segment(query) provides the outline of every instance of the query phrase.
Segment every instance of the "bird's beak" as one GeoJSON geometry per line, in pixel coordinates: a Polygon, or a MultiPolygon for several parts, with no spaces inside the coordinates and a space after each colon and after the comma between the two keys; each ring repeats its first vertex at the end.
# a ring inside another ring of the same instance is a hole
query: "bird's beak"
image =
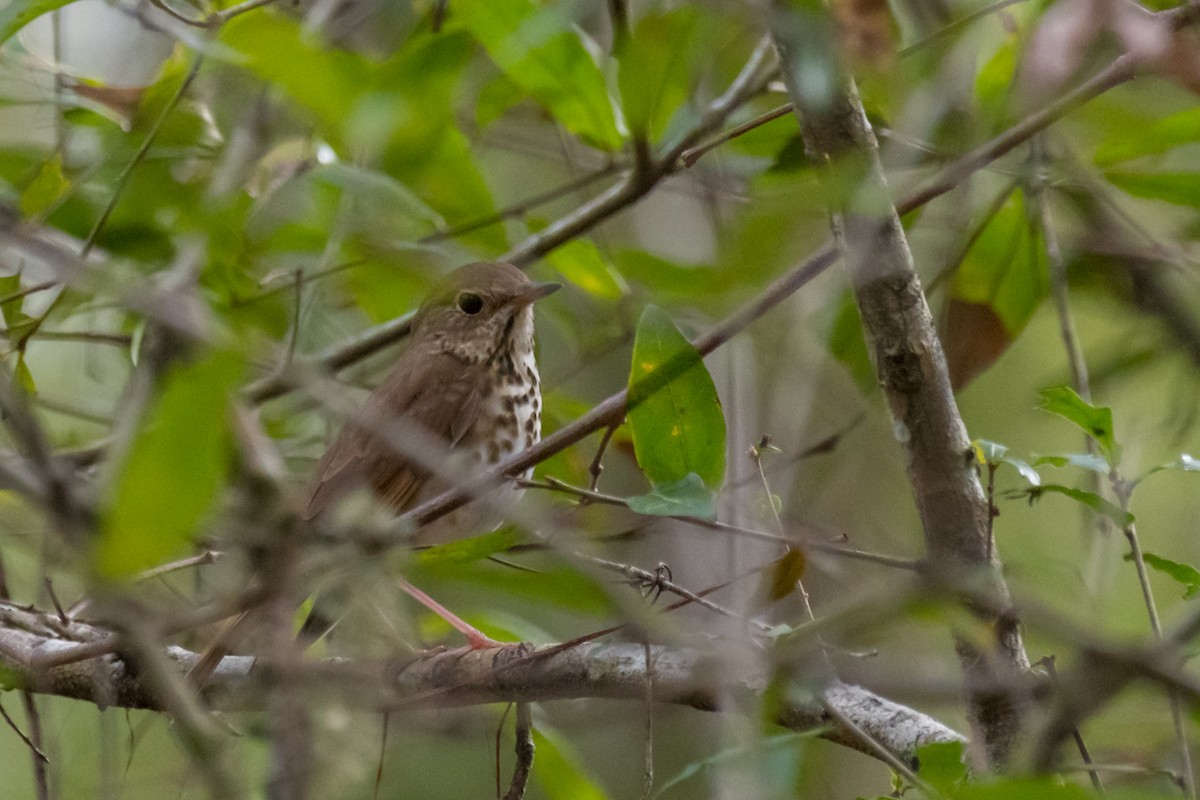
{"type": "Polygon", "coordinates": [[[511,303],[516,306],[521,307],[528,305],[553,293],[562,288],[561,284],[553,282],[531,282],[524,290],[512,298],[511,303]]]}

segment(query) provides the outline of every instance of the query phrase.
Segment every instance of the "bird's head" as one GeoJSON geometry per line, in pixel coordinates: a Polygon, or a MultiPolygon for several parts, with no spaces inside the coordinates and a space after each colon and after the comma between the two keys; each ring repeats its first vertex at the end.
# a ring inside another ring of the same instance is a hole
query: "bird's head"
{"type": "Polygon", "coordinates": [[[489,361],[499,348],[507,344],[532,346],[532,318],[531,303],[562,288],[558,283],[534,282],[515,266],[502,262],[477,262],[455,269],[431,292],[413,320],[413,339],[472,361],[489,361]]]}

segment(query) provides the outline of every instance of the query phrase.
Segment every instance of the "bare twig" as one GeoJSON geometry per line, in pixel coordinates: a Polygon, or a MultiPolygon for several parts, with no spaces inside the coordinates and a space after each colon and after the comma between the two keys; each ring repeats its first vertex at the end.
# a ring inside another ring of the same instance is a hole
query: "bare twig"
{"type": "Polygon", "coordinates": [[[534,759],[535,749],[532,733],[532,724],[531,705],[527,702],[517,702],[516,706],[515,723],[515,753],[516,759],[509,789],[504,796],[504,800],[520,800],[524,797],[534,759]]]}
{"type": "Polygon", "coordinates": [[[588,471],[591,476],[589,488],[593,493],[597,491],[603,468],[602,460],[608,446],[619,425],[611,425],[605,430],[596,452],[589,466],[588,471]]]}

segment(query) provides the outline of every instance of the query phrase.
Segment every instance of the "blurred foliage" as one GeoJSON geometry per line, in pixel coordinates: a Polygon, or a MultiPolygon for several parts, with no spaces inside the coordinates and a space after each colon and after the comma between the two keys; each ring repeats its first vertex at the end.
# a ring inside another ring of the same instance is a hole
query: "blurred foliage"
{"type": "MultiPolygon", "coordinates": [[[[108,85],[71,53],[45,49],[35,27],[84,8],[85,0],[8,0],[0,16],[0,211],[23,231],[90,258],[84,275],[4,243],[0,271],[6,364],[55,451],[84,447],[108,457],[65,481],[88,511],[89,540],[59,536],[58,520],[11,490],[0,493],[0,558],[13,600],[42,606],[120,590],[163,620],[247,587],[271,529],[263,520],[287,509],[340,418],[303,391],[251,407],[241,390],[409,312],[446,269],[570,230],[529,269],[569,285],[538,308],[545,428],[556,431],[626,386],[635,404],[595,470],[596,435],[538,465],[538,475],[625,499],[628,509],[529,488],[513,527],[400,555],[339,546],[303,565],[313,582],[345,585],[355,622],[332,647],[386,655],[441,627],[391,590],[396,569],[489,630],[565,639],[632,620],[635,633],[704,647],[731,633],[705,614],[663,614],[623,582],[574,558],[576,550],[669,569],[672,580],[699,592],[779,559],[778,545],[662,520],[685,515],[773,531],[772,502],[787,526],[860,549],[917,559],[923,537],[871,359],[889,357],[864,340],[848,279],[836,271],[813,282],[705,360],[687,343],[818,249],[828,236],[827,204],[854,194],[864,163],[813,164],[790,113],[721,144],[611,216],[573,224],[642,157],[657,157],[704,126],[691,145],[778,108],[787,98],[774,83],[715,120],[708,106],[736,76],[770,25],[786,26],[805,45],[796,76],[806,114],[825,110],[848,71],[856,75],[896,197],[959,155],[997,136],[1109,61],[1137,29],[1096,0],[1041,2],[776,3],[621,3],[491,0],[166,4],[201,26],[170,19],[150,4],[121,4],[116,16],[147,15],[171,51],[142,85],[108,85]],[[141,582],[137,575],[203,547],[225,553],[215,564],[141,582]],[[783,452],[766,465],[766,493],[746,451],[767,432],[783,452]],[[646,393],[644,379],[680,359],[684,369],[660,392],[646,393]],[[1039,82],[1059,56],[1073,78],[1039,82]]],[[[1145,63],[1143,76],[1077,108],[1031,146],[1022,144],[903,221],[941,331],[980,472],[994,488],[995,540],[1018,600],[1047,603],[1097,636],[1148,636],[1136,572],[1095,516],[1139,527],[1165,622],[1194,611],[1200,549],[1195,533],[1200,367],[1199,218],[1200,111],[1195,108],[1194,42],[1166,39],[1178,63],[1145,63]],[[1071,389],[1042,218],[1060,243],[1073,320],[1096,402],[1071,389]]],[[[869,620],[827,626],[830,663],[965,731],[948,628],[976,624],[934,603],[919,603],[880,565],[796,551],[786,585],[802,571],[817,616],[873,597],[869,620]]],[[[887,794],[892,776],[865,757],[766,725],[654,707],[654,797],[849,797],[887,794]]],[[[161,716],[39,697],[53,797],[203,797],[194,766],[161,716]]],[[[646,708],[597,702],[539,708],[531,798],[642,796],[646,708]]],[[[433,798],[490,792],[497,710],[457,716],[398,715],[384,761],[384,786],[433,798]]],[[[1099,759],[1132,769],[1106,778],[1110,798],[1175,796],[1163,771],[1178,768],[1163,696],[1129,692],[1083,730],[1099,759]]],[[[332,707],[316,720],[323,785],[348,798],[373,796],[378,722],[332,707]]],[[[923,750],[919,776],[950,798],[1093,797],[1084,774],[988,781],[965,774],[957,747],[923,750]]],[[[249,713],[232,720],[246,785],[261,786],[267,762],[262,720],[249,713]]],[[[98,59],[129,63],[151,48],[119,40],[101,17],[70,21],[98,59]]],[[[6,797],[35,797],[25,746],[0,735],[6,797]]],[[[337,374],[350,400],[376,382],[393,351],[353,361],[337,374]]],[[[1057,652],[1068,666],[1085,660],[1052,631],[1028,630],[1030,657],[1057,652]]],[[[771,608],[779,630],[806,634],[791,597],[771,608]]],[[[13,425],[4,427],[5,449],[37,457],[13,425]]],[[[30,723],[7,692],[0,700],[25,731],[30,723]]],[[[206,629],[177,640],[198,650],[212,638],[206,629]]],[[[738,609],[741,583],[715,598],[738,609]]]]}

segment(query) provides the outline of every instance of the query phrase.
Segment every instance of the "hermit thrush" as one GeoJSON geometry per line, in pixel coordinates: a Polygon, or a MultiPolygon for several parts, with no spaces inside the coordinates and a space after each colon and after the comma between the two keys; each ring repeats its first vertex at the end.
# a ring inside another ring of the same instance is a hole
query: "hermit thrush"
{"type": "MultiPolygon", "coordinates": [[[[390,373],[366,401],[366,419],[400,418],[407,426],[416,425],[447,443],[452,454],[469,469],[486,468],[540,440],[541,397],[539,376],[534,354],[533,302],[559,289],[559,283],[534,283],[511,264],[481,262],[458,268],[429,296],[414,318],[410,343],[390,373]]],[[[398,515],[448,487],[361,424],[347,423],[321,460],[312,479],[305,516],[313,519],[355,488],[366,488],[398,515]]],[[[502,507],[520,496],[510,487],[505,487],[476,511],[469,507],[417,533],[422,542],[461,536],[495,527],[502,519],[502,507]]],[[[406,584],[404,589],[427,605],[428,597],[406,584]]]]}

